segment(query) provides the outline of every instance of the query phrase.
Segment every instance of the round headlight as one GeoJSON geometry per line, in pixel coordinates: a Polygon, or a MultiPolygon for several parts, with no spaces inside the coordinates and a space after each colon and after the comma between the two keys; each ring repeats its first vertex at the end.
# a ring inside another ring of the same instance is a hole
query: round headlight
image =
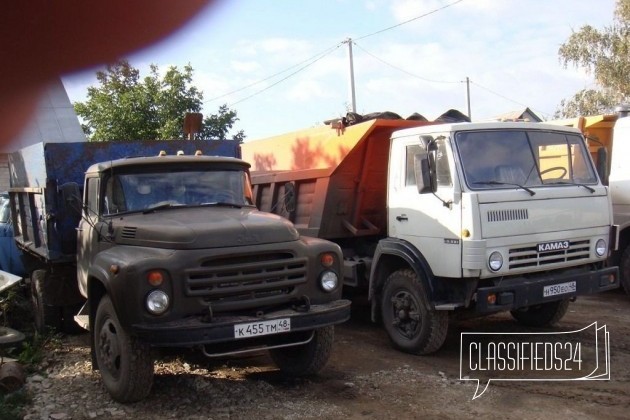
{"type": "Polygon", "coordinates": [[[496,271],[500,270],[503,264],[503,258],[501,254],[497,251],[494,251],[490,256],[488,262],[489,267],[492,271],[496,271]]]}
{"type": "Polygon", "coordinates": [[[326,292],[330,292],[336,289],[339,283],[337,274],[331,271],[325,271],[320,277],[320,285],[322,289],[326,292]]]}
{"type": "Polygon", "coordinates": [[[158,315],[162,314],[168,309],[170,301],[169,297],[164,291],[160,290],[154,290],[149,293],[146,299],[146,306],[148,311],[153,314],[158,315]]]}
{"type": "Polygon", "coordinates": [[[601,257],[605,255],[607,251],[606,241],[602,239],[600,239],[596,242],[595,251],[597,255],[597,256],[601,257]]]}

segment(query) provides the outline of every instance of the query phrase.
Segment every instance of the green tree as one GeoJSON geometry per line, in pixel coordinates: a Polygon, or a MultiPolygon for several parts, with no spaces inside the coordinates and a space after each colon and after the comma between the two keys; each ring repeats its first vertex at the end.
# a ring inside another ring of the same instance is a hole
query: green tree
{"type": "Polygon", "coordinates": [[[578,31],[573,33],[565,43],[560,46],[559,53],[561,62],[565,68],[571,63],[577,68],[582,68],[594,76],[597,87],[593,89],[584,89],[578,92],[570,99],[562,100],[555,116],[560,118],[613,112],[615,106],[630,101],[630,0],[617,0],[612,25],[604,27],[601,31],[589,25],[584,26],[578,31]]]}
{"type": "MultiPolygon", "coordinates": [[[[228,133],[238,119],[235,111],[229,109],[226,104],[219,107],[218,114],[213,114],[203,120],[203,126],[199,137],[203,139],[227,139],[228,133]]],[[[245,138],[246,137],[242,129],[232,136],[231,140],[234,140],[242,143],[245,138]]]]}
{"type": "MultiPolygon", "coordinates": [[[[99,85],[88,87],[87,101],[74,103],[75,112],[83,121],[83,130],[91,141],[124,140],[157,140],[182,139],[186,137],[183,131],[184,116],[186,112],[200,112],[204,95],[193,84],[193,69],[189,64],[180,71],[176,66],[170,66],[164,75],[160,77],[158,65],[150,65],[150,74],[141,80],[139,71],[133,67],[124,60],[107,66],[106,71],[99,71],[96,75],[99,85]]],[[[218,113],[204,119],[204,125],[198,138],[224,140],[238,119],[235,112],[224,105],[219,108],[218,113]]],[[[232,137],[241,142],[245,137],[242,130],[232,137]]]]}

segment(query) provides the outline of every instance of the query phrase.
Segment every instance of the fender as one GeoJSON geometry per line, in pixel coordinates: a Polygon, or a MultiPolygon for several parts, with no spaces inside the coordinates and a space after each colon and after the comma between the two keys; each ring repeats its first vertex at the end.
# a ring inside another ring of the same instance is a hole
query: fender
{"type": "MultiPolygon", "coordinates": [[[[146,282],[139,281],[141,274],[150,268],[161,267],[157,262],[167,260],[175,251],[157,248],[134,247],[119,245],[100,252],[95,256],[88,270],[88,278],[100,283],[105,292],[109,295],[122,327],[127,328],[139,319],[142,315],[138,308],[141,307],[144,294],[142,287],[146,282]],[[114,274],[111,270],[111,266],[117,266],[118,270],[114,274]]],[[[91,304],[96,307],[93,296],[87,296],[91,304]]]]}
{"type": "Polygon", "coordinates": [[[429,264],[417,248],[407,241],[395,238],[387,238],[379,241],[374,256],[369,279],[369,292],[368,297],[371,302],[372,310],[372,318],[374,321],[377,308],[377,303],[374,298],[381,288],[386,278],[378,275],[384,268],[381,258],[385,256],[394,256],[403,259],[409,267],[414,270],[423,284],[428,294],[428,298],[432,309],[434,309],[435,293],[435,278],[429,264]]]}

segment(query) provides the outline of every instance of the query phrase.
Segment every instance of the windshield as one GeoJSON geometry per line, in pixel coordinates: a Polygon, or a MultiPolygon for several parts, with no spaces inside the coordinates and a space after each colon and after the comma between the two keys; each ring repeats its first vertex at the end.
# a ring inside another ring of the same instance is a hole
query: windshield
{"type": "Polygon", "coordinates": [[[186,171],[168,172],[116,173],[105,180],[105,193],[103,214],[112,214],[131,211],[143,211],[158,207],[213,204],[219,203],[240,206],[252,204],[252,196],[249,182],[246,172],[238,170],[193,171],[186,171]]]}
{"type": "Polygon", "coordinates": [[[585,184],[597,184],[598,180],[582,139],[579,135],[556,132],[532,130],[486,131],[462,132],[457,133],[455,139],[466,182],[471,189],[487,189],[523,187],[535,187],[543,185],[585,184]]]}

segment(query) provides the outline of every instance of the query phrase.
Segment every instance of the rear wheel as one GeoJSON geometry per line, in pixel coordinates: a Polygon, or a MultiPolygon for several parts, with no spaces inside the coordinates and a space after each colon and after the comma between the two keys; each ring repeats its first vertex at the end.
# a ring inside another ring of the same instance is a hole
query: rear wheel
{"type": "Polygon", "coordinates": [[[394,347],[405,352],[422,355],[430,354],[438,350],[445,341],[448,329],[448,313],[441,311],[431,310],[424,286],[414,271],[410,269],[403,269],[393,273],[387,278],[383,291],[381,305],[381,313],[384,326],[394,347]]]}
{"type": "Polygon", "coordinates": [[[94,337],[95,355],[104,385],[114,400],[124,403],[138,401],[146,397],[150,392],[153,380],[154,370],[154,365],[149,346],[130,335],[123,329],[118,319],[109,296],[104,296],[99,303],[95,319],[94,337]]]}
{"type": "Polygon", "coordinates": [[[313,375],[319,372],[326,364],[330,356],[334,339],[334,326],[327,326],[314,331],[313,339],[309,343],[301,345],[274,349],[270,349],[270,355],[275,364],[279,367],[282,372],[291,376],[304,376],[313,375]]]}
{"type": "Polygon", "coordinates": [[[556,301],[532,306],[522,309],[511,311],[513,318],[523,325],[534,327],[540,327],[553,325],[560,321],[567,311],[570,302],[568,298],[563,300],[556,301]]]}
{"type": "Polygon", "coordinates": [[[55,331],[61,330],[62,324],[62,308],[58,306],[47,304],[46,293],[46,270],[40,269],[33,271],[31,278],[31,301],[33,309],[33,315],[36,330],[40,333],[44,333],[51,329],[55,331]]]}

